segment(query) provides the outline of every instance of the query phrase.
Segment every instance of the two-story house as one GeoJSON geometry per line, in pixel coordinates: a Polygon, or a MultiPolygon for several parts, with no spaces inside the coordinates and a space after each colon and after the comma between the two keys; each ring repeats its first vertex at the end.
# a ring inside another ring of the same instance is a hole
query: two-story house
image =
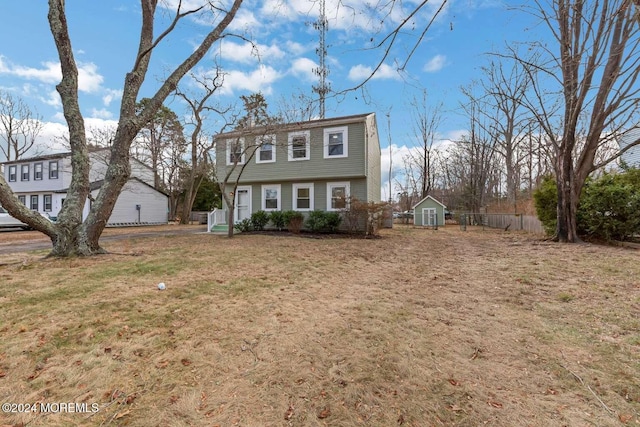
{"type": "Polygon", "coordinates": [[[379,202],[381,190],[381,154],[375,113],[365,114],[264,127],[255,127],[216,135],[216,160],[217,176],[220,181],[231,171],[225,191],[231,192],[236,182],[234,218],[235,222],[248,218],[256,211],[292,210],[307,212],[315,210],[338,211],[344,208],[345,198],[352,197],[365,201],[379,202]]]}
{"type": "MultiPolygon", "coordinates": [[[[66,152],[22,159],[3,163],[4,178],[24,205],[55,220],[63,204],[71,181],[71,153],[66,152]]],[[[160,224],[167,223],[168,203],[168,196],[154,188],[154,175],[152,169],[132,157],[131,162],[132,173],[113,209],[108,225],[127,224],[160,224]]],[[[100,149],[89,152],[91,192],[83,210],[83,218],[87,216],[93,199],[97,196],[107,169],[110,151],[106,149],[100,149]]]]}

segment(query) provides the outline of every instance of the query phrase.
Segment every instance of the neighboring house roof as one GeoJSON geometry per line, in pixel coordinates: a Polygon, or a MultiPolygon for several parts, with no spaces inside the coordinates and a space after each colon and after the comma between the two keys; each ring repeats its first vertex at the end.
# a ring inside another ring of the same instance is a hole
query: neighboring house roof
{"type": "Polygon", "coordinates": [[[446,206],[442,203],[433,197],[429,195],[427,196],[415,204],[412,208],[413,209],[414,209],[428,199],[430,199],[432,200],[446,209],[446,206]]]}
{"type": "MultiPolygon", "coordinates": [[[[71,156],[72,152],[69,151],[65,152],[55,153],[26,158],[21,158],[16,160],[0,163],[0,165],[7,165],[23,163],[28,162],[33,162],[51,160],[61,159],[66,158],[71,156]]],[[[89,148],[89,154],[102,152],[105,151],[110,151],[111,148],[105,147],[103,148],[89,148]]],[[[146,164],[135,157],[130,155],[130,159],[138,163],[148,169],[152,171],[152,168],[146,164]]]]}
{"type": "Polygon", "coordinates": [[[216,138],[224,137],[225,138],[254,134],[262,132],[287,131],[301,129],[308,129],[318,127],[323,127],[329,125],[338,125],[344,123],[351,123],[363,121],[369,116],[376,113],[371,112],[362,114],[314,120],[301,122],[284,123],[264,126],[259,126],[233,130],[229,132],[218,134],[216,138]]]}
{"type": "MultiPolygon", "coordinates": [[[[168,194],[161,190],[157,189],[151,185],[140,179],[136,177],[130,177],[128,181],[136,181],[152,189],[157,192],[162,194],[168,197],[168,194]]],[[[98,190],[103,186],[104,180],[99,180],[90,183],[90,191],[92,192],[98,190]]],[[[67,193],[69,189],[67,188],[63,189],[54,191],[54,193],[61,194],[67,193]]]]}
{"type": "MultiPolygon", "coordinates": [[[[635,127],[625,132],[618,142],[621,150],[640,139],[640,127],[635,127]]],[[[622,154],[622,159],[631,166],[640,166],[640,145],[635,145],[637,146],[632,147],[626,151],[622,154]]]]}

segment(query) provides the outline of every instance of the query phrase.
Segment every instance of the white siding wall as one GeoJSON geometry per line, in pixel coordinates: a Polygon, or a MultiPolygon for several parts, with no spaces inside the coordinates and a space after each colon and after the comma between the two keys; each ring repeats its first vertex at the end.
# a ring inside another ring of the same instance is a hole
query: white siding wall
{"type": "MultiPolygon", "coordinates": [[[[621,156],[623,161],[629,166],[634,167],[640,168],[640,146],[637,145],[633,147],[626,152],[621,156]]],[[[623,148],[640,138],[640,128],[636,128],[629,131],[622,137],[620,143],[620,147],[623,148]]]]}
{"type": "Polygon", "coordinates": [[[168,209],[168,200],[165,195],[135,180],[130,180],[125,186],[114,207],[109,223],[134,223],[138,222],[147,223],[167,223],[168,209]],[[136,205],[141,205],[139,220],[136,205]]]}

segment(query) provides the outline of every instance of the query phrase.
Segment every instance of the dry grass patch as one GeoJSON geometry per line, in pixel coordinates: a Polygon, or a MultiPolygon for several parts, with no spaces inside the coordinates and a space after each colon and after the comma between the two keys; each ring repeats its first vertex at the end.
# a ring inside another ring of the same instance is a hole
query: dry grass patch
{"type": "Polygon", "coordinates": [[[399,226],[375,240],[302,238],[242,234],[233,239],[207,235],[125,240],[105,244],[116,254],[89,259],[43,260],[32,254],[15,255],[18,262],[0,266],[0,334],[0,402],[96,402],[100,409],[96,414],[6,415],[4,423],[38,425],[364,426],[589,425],[640,425],[640,265],[637,251],[620,248],[545,243],[522,234],[474,230],[462,232],[451,226],[434,232],[399,226]],[[165,291],[155,289],[160,280],[168,285],[165,291]]]}

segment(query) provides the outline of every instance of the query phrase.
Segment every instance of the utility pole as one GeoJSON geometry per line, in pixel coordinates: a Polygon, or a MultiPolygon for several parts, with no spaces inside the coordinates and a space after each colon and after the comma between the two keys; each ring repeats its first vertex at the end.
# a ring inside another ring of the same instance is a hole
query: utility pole
{"type": "Polygon", "coordinates": [[[319,40],[319,45],[316,51],[319,57],[319,66],[312,71],[319,77],[319,84],[313,86],[313,91],[317,93],[319,97],[320,109],[320,118],[325,119],[325,99],[326,95],[330,90],[326,80],[329,72],[326,62],[327,51],[326,44],[326,35],[328,28],[328,22],[326,18],[325,4],[325,0],[320,0],[320,10],[319,19],[314,24],[314,28],[319,31],[320,35],[319,40]]]}

